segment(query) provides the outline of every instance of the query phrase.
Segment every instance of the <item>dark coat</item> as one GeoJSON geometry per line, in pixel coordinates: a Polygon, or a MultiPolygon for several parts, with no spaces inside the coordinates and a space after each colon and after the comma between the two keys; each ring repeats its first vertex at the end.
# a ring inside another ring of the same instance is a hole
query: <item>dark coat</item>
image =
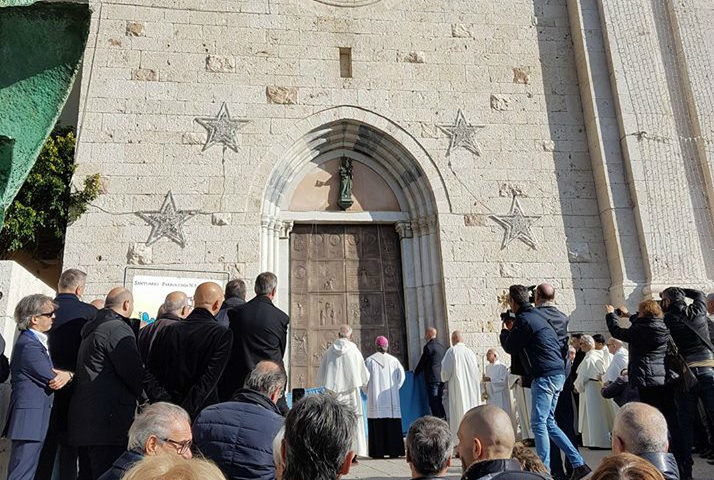
{"type": "Polygon", "coordinates": [[[6,381],[10,374],[9,360],[7,358],[4,354],[5,342],[4,338],[0,334],[0,383],[4,383],[6,381]]]}
{"type": "Polygon", "coordinates": [[[673,302],[666,311],[664,317],[664,323],[669,329],[671,335],[680,353],[689,363],[697,361],[714,359],[714,354],[699,337],[709,340],[709,332],[706,305],[706,298],[703,292],[697,290],[685,289],[684,294],[693,300],[689,306],[682,300],[673,302]],[[692,330],[696,331],[699,335],[695,334],[692,330]]]}
{"type": "Polygon", "coordinates": [[[680,480],[678,465],[672,453],[665,453],[645,452],[637,456],[646,460],[654,466],[657,470],[661,472],[665,480],[680,480]]]}
{"type": "Polygon", "coordinates": [[[223,303],[216,317],[217,322],[222,326],[229,329],[229,318],[228,314],[229,310],[233,310],[238,307],[246,303],[244,299],[237,297],[230,298],[226,298],[223,303]]]}
{"type": "Polygon", "coordinates": [[[164,327],[181,320],[181,318],[171,313],[166,313],[150,324],[141,329],[137,337],[139,351],[143,362],[145,363],[148,361],[149,353],[154,341],[159,333],[164,327]]]}
{"type": "Polygon", "coordinates": [[[203,454],[218,465],[229,480],[273,480],[275,476],[272,445],[273,439],[283,425],[284,420],[275,404],[265,395],[249,389],[240,389],[231,401],[210,406],[203,410],[193,424],[193,435],[194,443],[203,454]]]}
{"type": "Polygon", "coordinates": [[[637,387],[661,386],[665,384],[665,376],[666,372],[664,359],[667,351],[667,343],[670,335],[667,327],[661,318],[644,317],[640,318],[634,315],[629,319],[632,323],[629,328],[620,327],[617,322],[617,317],[613,312],[606,315],[606,321],[610,335],[629,344],[629,353],[628,374],[630,384],[637,387]]]}
{"type": "Polygon", "coordinates": [[[286,347],[287,331],[289,316],[275,306],[267,296],[260,295],[239,307],[229,310],[229,327],[233,334],[234,340],[229,365],[224,374],[219,387],[220,399],[224,401],[230,399],[237,390],[243,387],[245,379],[254,368],[257,363],[263,360],[270,360],[282,365],[286,347]]]}
{"type": "Polygon", "coordinates": [[[105,308],[98,312],[96,319],[87,323],[82,330],[82,337],[74,379],[75,390],[70,403],[68,429],[70,444],[77,446],[121,446],[127,444],[127,433],[132,422],[137,404],[142,388],[143,369],[134,333],[130,325],[130,319],[121,316],[112,310],[105,308]]]}
{"type": "Polygon", "coordinates": [[[417,365],[414,371],[415,376],[423,372],[426,383],[438,383],[442,382],[441,377],[441,364],[447,349],[435,338],[428,341],[424,347],[423,352],[417,365]]]}
{"type": "Polygon", "coordinates": [[[8,419],[6,423],[3,435],[10,440],[21,440],[43,442],[47,431],[53,402],[53,392],[47,384],[56,376],[48,352],[36,336],[31,331],[22,331],[14,346],[10,365],[11,369],[11,394],[8,419]]]}
{"type": "Polygon", "coordinates": [[[475,463],[470,466],[462,476],[462,480],[478,480],[484,478],[491,478],[497,474],[505,472],[498,477],[499,480],[537,480],[550,479],[550,477],[539,473],[523,471],[518,461],[514,459],[502,459],[498,460],[489,460],[475,463]]]}
{"type": "MultiPolygon", "coordinates": [[[[76,295],[69,293],[60,293],[55,297],[55,301],[59,306],[56,312],[52,328],[47,332],[50,355],[55,368],[74,372],[77,365],[77,357],[82,338],[81,331],[85,324],[95,318],[97,314],[97,310],[93,305],[80,301],[76,295]]],[[[67,432],[67,418],[70,401],[74,388],[74,381],[56,392],[53,410],[52,422],[58,432],[67,432]]]]}
{"type": "Polygon", "coordinates": [[[219,401],[216,389],[219,380],[229,360],[233,337],[230,331],[218,325],[213,315],[205,308],[197,308],[181,322],[176,322],[162,329],[156,338],[149,354],[148,367],[158,382],[167,391],[171,402],[181,406],[188,412],[191,418],[195,418],[202,409],[219,401]]]}
{"type": "Polygon", "coordinates": [[[555,331],[560,345],[561,354],[564,361],[567,357],[569,348],[569,340],[568,331],[569,317],[552,305],[545,304],[536,308],[546,319],[547,321],[555,331]]]}
{"type": "Polygon", "coordinates": [[[602,397],[608,399],[613,399],[618,406],[621,407],[627,403],[635,401],[639,401],[639,390],[630,384],[627,376],[618,376],[616,380],[602,387],[601,392],[602,397]]]}
{"type": "Polygon", "coordinates": [[[144,458],[143,454],[133,451],[126,451],[112,464],[111,468],[102,474],[97,480],[120,480],[129,469],[135,464],[144,458]]]}
{"type": "Polygon", "coordinates": [[[534,378],[563,374],[565,366],[564,359],[561,355],[561,347],[556,333],[541,313],[530,304],[522,307],[517,311],[512,330],[502,329],[500,336],[501,344],[505,351],[512,355],[518,355],[523,366],[530,376],[534,378]]]}

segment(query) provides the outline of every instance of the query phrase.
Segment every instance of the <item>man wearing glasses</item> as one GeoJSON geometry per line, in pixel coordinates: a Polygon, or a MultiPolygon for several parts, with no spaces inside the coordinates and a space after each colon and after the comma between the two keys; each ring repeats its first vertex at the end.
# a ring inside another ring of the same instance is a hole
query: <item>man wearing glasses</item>
{"type": "Polygon", "coordinates": [[[120,480],[125,472],[144,457],[163,454],[170,454],[179,455],[187,459],[192,458],[192,434],[189,414],[182,408],[167,402],[159,402],[148,406],[136,417],[129,431],[128,450],[114,462],[110,469],[100,476],[99,480],[120,480]]]}

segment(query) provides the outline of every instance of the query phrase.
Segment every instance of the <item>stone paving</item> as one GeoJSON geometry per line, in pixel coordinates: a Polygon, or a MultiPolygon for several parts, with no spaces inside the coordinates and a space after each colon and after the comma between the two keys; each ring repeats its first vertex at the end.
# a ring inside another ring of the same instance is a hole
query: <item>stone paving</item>
{"type": "MultiPolygon", "coordinates": [[[[358,465],[353,466],[349,474],[343,479],[354,480],[410,479],[410,470],[404,458],[399,459],[387,459],[383,460],[361,459],[358,465]]],[[[704,460],[695,455],[694,480],[710,480],[714,479],[714,465],[710,465],[704,460]]],[[[599,464],[602,459],[610,454],[610,450],[595,450],[581,449],[581,452],[590,466],[594,468],[599,464]]],[[[461,472],[461,464],[459,460],[455,459],[448,472],[447,479],[454,480],[460,478],[461,472]]]]}

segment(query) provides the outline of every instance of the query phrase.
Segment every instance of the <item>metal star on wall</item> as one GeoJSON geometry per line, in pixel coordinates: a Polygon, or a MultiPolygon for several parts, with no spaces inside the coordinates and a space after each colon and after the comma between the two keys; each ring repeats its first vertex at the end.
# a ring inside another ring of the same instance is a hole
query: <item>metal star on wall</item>
{"type": "Polygon", "coordinates": [[[458,109],[456,119],[454,125],[436,125],[440,129],[450,137],[450,143],[445,156],[448,157],[453,149],[462,147],[477,155],[481,156],[481,146],[474,137],[475,133],[477,129],[485,128],[485,125],[472,125],[467,122],[461,109],[458,109]]]}
{"type": "Polygon", "coordinates": [[[185,246],[185,239],[182,225],[190,218],[197,213],[193,211],[187,211],[177,210],[172,193],[169,190],[159,211],[148,211],[136,212],[136,215],[145,220],[152,228],[150,235],[146,242],[148,247],[163,237],[165,237],[184,248],[185,246]]]}
{"type": "Polygon", "coordinates": [[[224,101],[216,117],[197,117],[194,120],[206,129],[208,134],[207,139],[202,149],[204,151],[213,146],[218,144],[222,144],[224,149],[229,148],[235,152],[239,149],[235,136],[237,131],[250,121],[246,120],[238,119],[231,119],[226,103],[224,101]]]}
{"type": "Polygon", "coordinates": [[[523,214],[523,210],[517,197],[514,194],[510,212],[506,215],[491,215],[490,218],[502,225],[505,229],[501,250],[505,249],[514,239],[518,239],[522,241],[533,249],[538,248],[531,227],[535,222],[541,218],[540,216],[527,216],[523,214]]]}

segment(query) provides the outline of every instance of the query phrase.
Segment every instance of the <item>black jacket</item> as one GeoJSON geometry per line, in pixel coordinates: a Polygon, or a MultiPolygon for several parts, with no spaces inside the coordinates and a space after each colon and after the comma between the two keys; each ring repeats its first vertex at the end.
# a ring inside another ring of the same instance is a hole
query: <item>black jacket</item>
{"type": "Polygon", "coordinates": [[[256,391],[240,388],[231,401],[209,406],[201,412],[192,427],[194,443],[204,456],[216,463],[229,480],[273,480],[275,476],[272,445],[273,439],[285,422],[276,405],[266,396],[256,391]]]}
{"type": "Polygon", "coordinates": [[[171,313],[166,313],[150,324],[141,329],[138,334],[138,345],[142,360],[144,363],[148,362],[149,353],[154,341],[161,330],[165,327],[176,322],[181,321],[181,318],[171,313]]]}
{"type": "Polygon", "coordinates": [[[155,340],[149,354],[148,367],[160,385],[166,390],[172,403],[182,406],[192,418],[196,417],[202,408],[219,401],[216,389],[219,380],[228,362],[234,335],[230,331],[218,325],[213,315],[205,308],[197,308],[182,321],[173,323],[161,330],[155,340]]]}
{"type": "Polygon", "coordinates": [[[534,378],[563,374],[565,367],[564,359],[561,355],[561,347],[556,333],[547,321],[543,314],[529,304],[521,307],[518,311],[511,330],[503,329],[500,335],[500,342],[505,351],[512,355],[518,355],[521,362],[527,373],[534,378]]]}
{"type": "Polygon", "coordinates": [[[657,470],[661,472],[665,480],[679,480],[679,474],[678,465],[674,457],[671,453],[651,453],[643,453],[637,456],[646,460],[654,466],[657,470]]]}
{"type": "Polygon", "coordinates": [[[543,315],[547,321],[555,331],[560,345],[561,354],[564,361],[567,357],[569,348],[569,340],[568,331],[569,317],[552,305],[545,304],[535,308],[543,315]]]}
{"type": "Polygon", "coordinates": [[[270,360],[282,365],[286,346],[287,329],[289,321],[289,316],[275,306],[269,298],[261,295],[256,297],[239,307],[228,311],[230,326],[234,339],[229,365],[224,374],[219,387],[221,401],[228,401],[238,389],[243,387],[245,379],[259,361],[270,360]]]}
{"type": "Polygon", "coordinates": [[[120,480],[129,469],[144,458],[143,454],[132,451],[126,451],[113,463],[111,467],[98,478],[98,480],[120,480]]]}
{"type": "Polygon", "coordinates": [[[492,478],[499,473],[498,480],[537,480],[550,479],[550,477],[543,475],[539,473],[523,471],[518,461],[514,459],[501,459],[499,460],[489,460],[475,463],[470,466],[462,476],[462,480],[477,480],[485,478],[492,478]]]}
{"type": "Polygon", "coordinates": [[[245,300],[238,297],[234,297],[225,299],[219,311],[216,316],[216,319],[219,324],[220,325],[226,328],[229,328],[229,322],[228,311],[236,308],[246,303],[245,300]]]}
{"type": "Polygon", "coordinates": [[[609,399],[613,399],[618,406],[621,407],[630,402],[639,401],[639,392],[633,385],[629,383],[629,377],[620,375],[614,382],[611,382],[601,388],[601,394],[603,398],[609,399]]]}
{"type": "Polygon", "coordinates": [[[617,317],[613,312],[606,315],[606,321],[609,331],[612,336],[629,344],[629,354],[628,373],[630,385],[641,387],[661,386],[665,384],[665,376],[666,372],[664,359],[667,351],[667,343],[670,335],[667,327],[661,318],[644,317],[640,318],[633,314],[630,319],[632,325],[628,328],[620,327],[617,322],[617,317]]]}
{"type": "Polygon", "coordinates": [[[414,371],[415,376],[416,375],[420,374],[423,370],[426,383],[438,383],[442,382],[441,375],[441,364],[446,351],[446,348],[435,338],[428,341],[424,347],[422,355],[414,371]]]}
{"type": "Polygon", "coordinates": [[[74,392],[70,402],[68,429],[70,443],[76,446],[87,446],[110,445],[123,446],[127,444],[127,436],[142,388],[143,370],[134,334],[129,324],[129,319],[121,316],[110,309],[104,308],[98,312],[95,319],[87,323],[82,330],[82,341],[80,346],[74,380],[74,392]]]}
{"type": "Polygon", "coordinates": [[[692,298],[693,302],[688,306],[684,300],[674,301],[668,308],[664,316],[664,323],[668,327],[672,337],[679,350],[680,354],[686,359],[688,363],[698,361],[714,359],[714,354],[699,337],[709,340],[708,320],[706,306],[706,298],[703,292],[685,288],[684,292],[687,297],[692,298]],[[695,334],[692,330],[697,331],[699,335],[695,334]]]}

